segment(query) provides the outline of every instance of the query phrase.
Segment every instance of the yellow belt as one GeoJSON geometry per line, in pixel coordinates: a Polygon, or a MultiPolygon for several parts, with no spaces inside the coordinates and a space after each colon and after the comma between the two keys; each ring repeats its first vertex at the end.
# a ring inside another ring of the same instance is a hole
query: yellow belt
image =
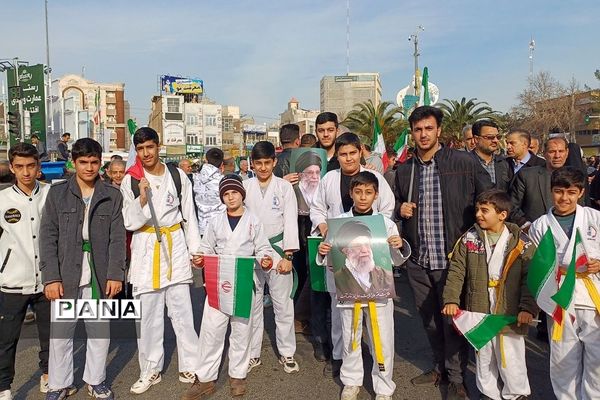
{"type": "Polygon", "coordinates": [[[490,288],[494,288],[498,287],[501,281],[502,280],[496,280],[490,279],[488,282],[488,287],[490,288]]]}
{"type": "MultiPolygon", "coordinates": [[[[373,347],[375,354],[375,359],[380,371],[385,371],[384,359],[377,316],[375,300],[369,300],[368,305],[373,343],[373,347]]],[[[361,311],[361,303],[356,301],[354,305],[352,338],[352,351],[354,351],[358,348],[359,338],[358,339],[357,334],[359,323],[359,318],[361,311]]]]}
{"type": "MultiPolygon", "coordinates": [[[[161,227],[159,229],[161,236],[166,235],[168,251],[168,264],[167,279],[171,281],[172,269],[172,249],[173,241],[171,233],[175,232],[182,228],[179,223],[168,227],[161,227]]],[[[152,278],[154,290],[160,290],[160,250],[161,246],[157,239],[154,244],[153,263],[153,271],[152,278]]],[[[138,231],[145,233],[155,234],[157,230],[152,226],[145,225],[138,231]]]]}
{"type": "MultiPolygon", "coordinates": [[[[600,313],[600,295],[594,283],[587,272],[582,272],[580,273],[576,273],[576,279],[580,279],[582,280],[595,307],[597,312],[600,313]]],[[[562,335],[565,315],[564,314],[564,310],[561,308],[559,312],[562,314],[562,318],[561,323],[555,323],[553,328],[552,339],[554,341],[559,341],[562,339],[562,335]]],[[[559,271],[559,275],[566,275],[566,270],[560,267],[559,271]]]]}

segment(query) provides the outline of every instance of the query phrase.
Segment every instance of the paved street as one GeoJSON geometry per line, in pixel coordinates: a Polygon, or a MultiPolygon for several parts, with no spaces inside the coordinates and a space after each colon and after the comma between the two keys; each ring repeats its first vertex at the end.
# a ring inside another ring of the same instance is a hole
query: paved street
{"type": "MultiPolygon", "coordinates": [[[[264,337],[262,357],[263,365],[250,372],[247,399],[339,399],[341,382],[325,378],[322,374],[323,364],[316,362],[312,355],[312,347],[308,339],[298,334],[298,348],[296,356],[300,366],[300,373],[292,375],[285,374],[276,359],[274,349],[274,329],[272,311],[269,307],[267,313],[267,333],[264,337]]],[[[430,353],[420,321],[415,314],[412,298],[406,279],[403,277],[397,280],[397,291],[399,295],[395,307],[396,351],[394,377],[397,387],[394,399],[444,399],[446,387],[417,388],[410,384],[410,379],[429,367],[430,353]]],[[[177,381],[177,360],[174,333],[167,323],[165,369],[162,381],[143,395],[135,396],[129,393],[129,387],[137,379],[139,371],[135,340],[123,340],[111,344],[106,378],[111,384],[118,399],[178,399],[188,386],[177,381]]],[[[18,351],[16,370],[17,374],[12,388],[15,399],[40,399],[44,397],[38,392],[39,372],[37,368],[37,340],[30,338],[35,335],[35,325],[29,325],[24,329],[18,351]]],[[[553,399],[548,373],[548,346],[530,337],[528,341],[528,369],[534,399],[553,399]]],[[[88,399],[82,381],[85,347],[83,341],[76,341],[75,346],[75,384],[81,389],[72,399],[88,399]]],[[[230,399],[225,360],[217,386],[218,392],[211,398],[218,399],[230,399]]],[[[195,322],[198,327],[204,296],[197,286],[193,291],[195,322]]],[[[467,380],[472,399],[479,398],[474,382],[474,365],[470,364],[467,380]]],[[[360,396],[361,400],[374,398],[368,373],[360,396]]],[[[370,368],[370,355],[365,363],[370,368]]]]}

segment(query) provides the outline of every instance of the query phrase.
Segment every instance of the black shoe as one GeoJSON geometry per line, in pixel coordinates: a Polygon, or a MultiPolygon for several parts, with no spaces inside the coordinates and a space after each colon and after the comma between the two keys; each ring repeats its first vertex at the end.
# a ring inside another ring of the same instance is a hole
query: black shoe
{"type": "Polygon", "coordinates": [[[323,375],[326,377],[336,378],[339,377],[342,363],[342,360],[336,360],[335,359],[328,361],[325,365],[323,371],[323,375]]]}
{"type": "Polygon", "coordinates": [[[416,386],[427,386],[432,385],[438,387],[442,379],[441,374],[434,370],[429,371],[424,373],[418,376],[411,379],[411,383],[416,386]]]}
{"type": "Polygon", "coordinates": [[[451,382],[448,387],[447,400],[460,400],[467,399],[467,394],[465,386],[461,383],[451,382]]]}
{"type": "Polygon", "coordinates": [[[323,343],[317,341],[317,342],[314,343],[314,356],[316,360],[320,362],[324,362],[328,360],[327,352],[323,343]]]}

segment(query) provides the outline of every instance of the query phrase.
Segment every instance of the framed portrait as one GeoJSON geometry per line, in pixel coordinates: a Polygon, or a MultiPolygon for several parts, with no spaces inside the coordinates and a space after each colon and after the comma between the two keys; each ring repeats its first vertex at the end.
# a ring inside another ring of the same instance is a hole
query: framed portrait
{"type": "Polygon", "coordinates": [[[329,262],[333,269],[338,301],[347,302],[365,301],[390,298],[395,297],[395,288],[393,274],[393,267],[383,215],[373,215],[347,218],[336,218],[327,220],[328,232],[326,240],[332,244],[329,262]]]}
{"type": "Polygon", "coordinates": [[[317,191],[320,180],[327,171],[327,154],[324,149],[316,148],[299,148],[292,150],[290,157],[290,173],[299,173],[299,182],[294,188],[298,202],[299,215],[308,215],[312,201],[317,191]]]}

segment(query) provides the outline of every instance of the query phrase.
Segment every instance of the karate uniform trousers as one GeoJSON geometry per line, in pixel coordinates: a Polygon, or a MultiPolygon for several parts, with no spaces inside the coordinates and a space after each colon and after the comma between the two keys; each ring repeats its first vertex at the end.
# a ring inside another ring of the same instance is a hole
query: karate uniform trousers
{"type": "Polygon", "coordinates": [[[246,379],[250,358],[250,342],[252,330],[252,315],[248,319],[230,316],[210,306],[207,297],[205,301],[198,349],[200,364],[195,373],[201,382],[209,382],[217,380],[224,347],[226,333],[229,324],[231,324],[231,330],[229,338],[228,363],[228,373],[231,378],[246,379]]]}
{"type": "Polygon", "coordinates": [[[296,350],[296,345],[294,325],[294,305],[291,297],[291,293],[293,285],[293,276],[292,272],[281,274],[276,271],[277,263],[279,259],[275,257],[273,266],[268,272],[261,269],[256,269],[254,278],[256,291],[255,293],[252,314],[253,321],[251,342],[250,358],[260,358],[264,331],[264,309],[263,302],[265,282],[269,287],[269,292],[272,300],[276,327],[276,343],[278,352],[281,356],[290,357],[294,355],[296,350]]]}
{"type": "Polygon", "coordinates": [[[198,346],[198,338],[194,327],[193,314],[190,295],[190,285],[185,282],[164,287],[156,291],[142,293],[136,297],[141,303],[143,318],[139,322],[138,354],[141,376],[145,376],[162,371],[164,363],[164,316],[165,304],[167,307],[167,314],[171,321],[176,337],[179,372],[194,372],[198,366],[197,356],[198,346]]]}
{"type": "MultiPolygon", "coordinates": [[[[70,321],[56,320],[52,307],[51,316],[51,329],[48,370],[48,383],[50,390],[59,390],[68,387],[74,383],[73,370],[73,338],[77,321],[70,321]]],[[[87,384],[94,385],[102,383],[106,378],[106,363],[110,342],[110,327],[108,321],[98,322],[86,321],[85,325],[87,334],[85,364],[83,379],[87,384]]],[[[79,288],[78,299],[92,299],[92,293],[90,284],[79,288]]]]}
{"type": "Polygon", "coordinates": [[[376,360],[373,342],[373,334],[368,306],[361,308],[356,335],[358,344],[356,349],[352,350],[352,340],[354,307],[338,307],[341,322],[343,361],[340,372],[340,379],[345,386],[362,386],[364,374],[361,343],[363,319],[367,326],[369,347],[373,360],[373,364],[371,372],[374,392],[378,395],[393,396],[396,386],[392,379],[393,375],[394,357],[394,304],[392,299],[388,299],[385,303],[377,303],[376,312],[383,355],[385,371],[380,371],[376,360]]]}

